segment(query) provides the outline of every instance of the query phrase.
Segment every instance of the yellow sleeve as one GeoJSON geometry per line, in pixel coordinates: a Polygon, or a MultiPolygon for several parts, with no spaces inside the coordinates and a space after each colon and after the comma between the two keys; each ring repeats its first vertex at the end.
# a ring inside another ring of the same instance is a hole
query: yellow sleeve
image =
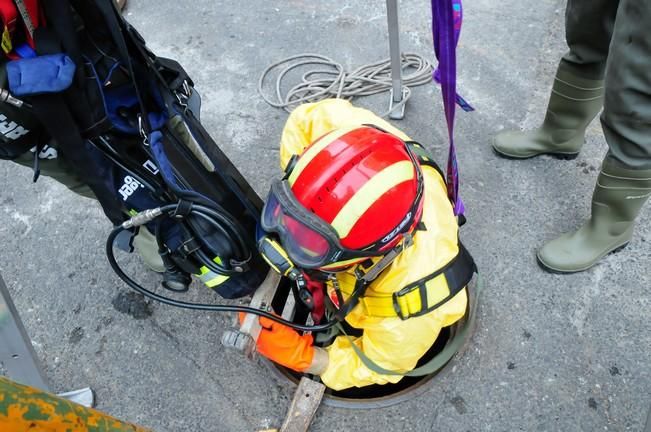
{"type": "MultiPolygon", "coordinates": [[[[356,321],[354,326],[363,329],[363,335],[352,340],[366,356],[385,369],[404,372],[413,369],[419,360],[430,348],[438,336],[441,328],[454,323],[465,314],[467,299],[465,289],[441,307],[423,316],[402,320],[398,318],[389,318],[381,319],[364,317],[360,315],[351,317],[356,321]]],[[[350,345],[349,339],[339,335],[327,349],[329,358],[328,368],[321,376],[322,381],[330,388],[337,390],[353,387],[360,387],[372,384],[397,383],[403,376],[381,375],[367,368],[350,345]]]]}
{"type": "Polygon", "coordinates": [[[312,142],[335,129],[354,125],[373,124],[405,140],[409,140],[408,136],[370,111],[362,108],[354,107],[350,102],[340,99],[327,99],[322,101],[300,105],[290,114],[283,131],[280,144],[280,164],[283,171],[293,154],[300,155],[312,142]]]}

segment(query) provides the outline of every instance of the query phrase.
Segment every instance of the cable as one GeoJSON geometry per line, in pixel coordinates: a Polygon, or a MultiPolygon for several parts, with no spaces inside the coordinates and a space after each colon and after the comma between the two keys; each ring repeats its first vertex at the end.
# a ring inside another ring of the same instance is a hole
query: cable
{"type": "MultiPolygon", "coordinates": [[[[390,58],[362,66],[349,73],[345,71],[343,65],[326,56],[309,53],[304,53],[288,57],[272,64],[264,70],[258,82],[258,91],[262,98],[271,106],[284,109],[289,112],[291,107],[303,103],[314,102],[333,97],[348,99],[380,93],[388,91],[392,88],[391,69],[390,58]],[[321,65],[304,73],[301,78],[301,82],[290,88],[283,97],[282,84],[286,75],[292,70],[309,65],[321,65]],[[267,77],[273,70],[283,67],[275,81],[275,99],[268,98],[263,91],[264,84],[267,77]]],[[[411,96],[411,87],[427,84],[432,81],[433,65],[419,54],[411,53],[402,53],[401,62],[404,97],[388,111],[381,116],[386,117],[390,112],[401,108],[411,96]],[[410,69],[414,70],[410,73],[405,72],[410,69]]]]}
{"type": "MultiPolygon", "coordinates": [[[[129,225],[126,223],[113,229],[107,238],[106,249],[106,254],[110,265],[114,272],[130,287],[144,296],[170,306],[193,310],[198,310],[218,312],[241,312],[253,314],[264,317],[293,328],[297,330],[309,332],[321,332],[333,327],[337,324],[337,320],[329,321],[324,324],[311,326],[297,324],[284,319],[264,310],[243,306],[194,303],[185,302],[169,298],[151,291],[143,287],[126,274],[118,264],[113,249],[113,245],[119,233],[129,228],[129,225]]],[[[149,214],[141,213],[145,219],[152,220],[159,217],[168,215],[165,213],[175,208],[175,205],[168,205],[152,211],[148,210],[149,214]]],[[[136,224],[141,225],[148,222],[137,221],[136,224]]],[[[129,220],[134,221],[135,217],[129,220]]]]}

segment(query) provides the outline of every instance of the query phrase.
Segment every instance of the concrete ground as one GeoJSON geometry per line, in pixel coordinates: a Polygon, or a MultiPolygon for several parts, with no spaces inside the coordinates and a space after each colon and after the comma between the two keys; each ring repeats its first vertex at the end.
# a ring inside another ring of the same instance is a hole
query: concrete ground
{"type": "MultiPolygon", "coordinates": [[[[565,49],[562,26],[564,2],[557,0],[473,0],[466,5],[464,30],[459,48],[459,90],[478,111],[458,114],[457,131],[463,196],[469,221],[461,235],[476,259],[486,284],[479,313],[479,324],[469,349],[450,372],[419,398],[388,409],[360,411],[320,407],[312,431],[361,431],[384,430],[417,431],[641,431],[651,399],[651,325],[649,320],[651,275],[651,210],[648,205],[639,222],[636,237],[625,251],[610,256],[588,272],[566,276],[546,274],[535,263],[534,252],[543,242],[577,226],[589,213],[589,199],[606,146],[597,121],[590,127],[585,148],[576,161],[559,161],[544,157],[527,161],[506,161],[493,155],[489,139],[502,128],[534,127],[542,118],[556,62],[565,49]]],[[[102,252],[110,226],[94,202],[78,197],[46,178],[33,185],[30,170],[2,162],[0,204],[0,268],[56,391],[91,385],[97,392],[99,409],[159,431],[252,431],[280,425],[292,393],[263,367],[219,346],[220,335],[230,324],[231,317],[173,309],[127,295],[129,289],[112,273],[102,252]]],[[[317,52],[336,58],[350,68],[388,56],[383,0],[334,1],[254,0],[243,2],[215,1],[131,0],[126,15],[159,54],[176,58],[186,66],[204,97],[204,124],[260,194],[265,193],[272,179],[277,177],[278,141],[286,114],[265,104],[255,91],[261,70],[278,59],[301,52],[317,52]]],[[[432,86],[416,88],[405,119],[397,124],[432,150],[443,163],[446,155],[444,122],[438,90],[432,86]]],[[[431,56],[428,2],[401,2],[402,43],[405,50],[431,56]]],[[[197,285],[188,299],[217,302],[216,295],[197,285]]],[[[387,96],[360,100],[358,104],[384,112],[387,96]]],[[[143,281],[152,276],[135,260],[129,269],[143,281]]]]}

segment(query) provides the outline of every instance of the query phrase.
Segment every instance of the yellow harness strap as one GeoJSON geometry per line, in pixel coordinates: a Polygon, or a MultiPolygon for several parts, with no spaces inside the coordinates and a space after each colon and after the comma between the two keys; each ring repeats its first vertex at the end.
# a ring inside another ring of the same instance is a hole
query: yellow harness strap
{"type": "MultiPolygon", "coordinates": [[[[475,271],[475,265],[473,259],[460,242],[458,255],[442,268],[394,293],[375,293],[368,291],[358,302],[364,309],[364,313],[369,316],[386,318],[391,317],[399,317],[403,319],[423,315],[437,308],[452,298],[466,286],[472,278],[475,271]]],[[[353,292],[348,292],[342,285],[341,289],[345,298],[353,292]]]]}

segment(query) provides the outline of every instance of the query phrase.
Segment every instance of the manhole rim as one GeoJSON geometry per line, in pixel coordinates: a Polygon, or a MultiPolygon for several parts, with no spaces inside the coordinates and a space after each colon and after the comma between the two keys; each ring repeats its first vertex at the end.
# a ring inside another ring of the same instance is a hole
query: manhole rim
{"type": "MultiPolygon", "coordinates": [[[[368,409],[387,408],[413,399],[427,392],[438,381],[434,378],[445,376],[466,352],[474,335],[477,323],[477,308],[474,316],[471,316],[472,305],[478,300],[476,294],[476,277],[468,286],[468,304],[464,318],[449,326],[451,334],[446,346],[453,340],[458,331],[465,322],[470,319],[470,327],[465,340],[452,358],[439,370],[407,388],[397,391],[396,393],[375,398],[358,399],[352,398],[347,398],[325,394],[322,403],[327,406],[335,408],[356,409],[368,409]]],[[[266,359],[262,359],[265,366],[270,369],[275,377],[294,390],[298,384],[297,378],[288,374],[284,368],[266,359]]]]}

